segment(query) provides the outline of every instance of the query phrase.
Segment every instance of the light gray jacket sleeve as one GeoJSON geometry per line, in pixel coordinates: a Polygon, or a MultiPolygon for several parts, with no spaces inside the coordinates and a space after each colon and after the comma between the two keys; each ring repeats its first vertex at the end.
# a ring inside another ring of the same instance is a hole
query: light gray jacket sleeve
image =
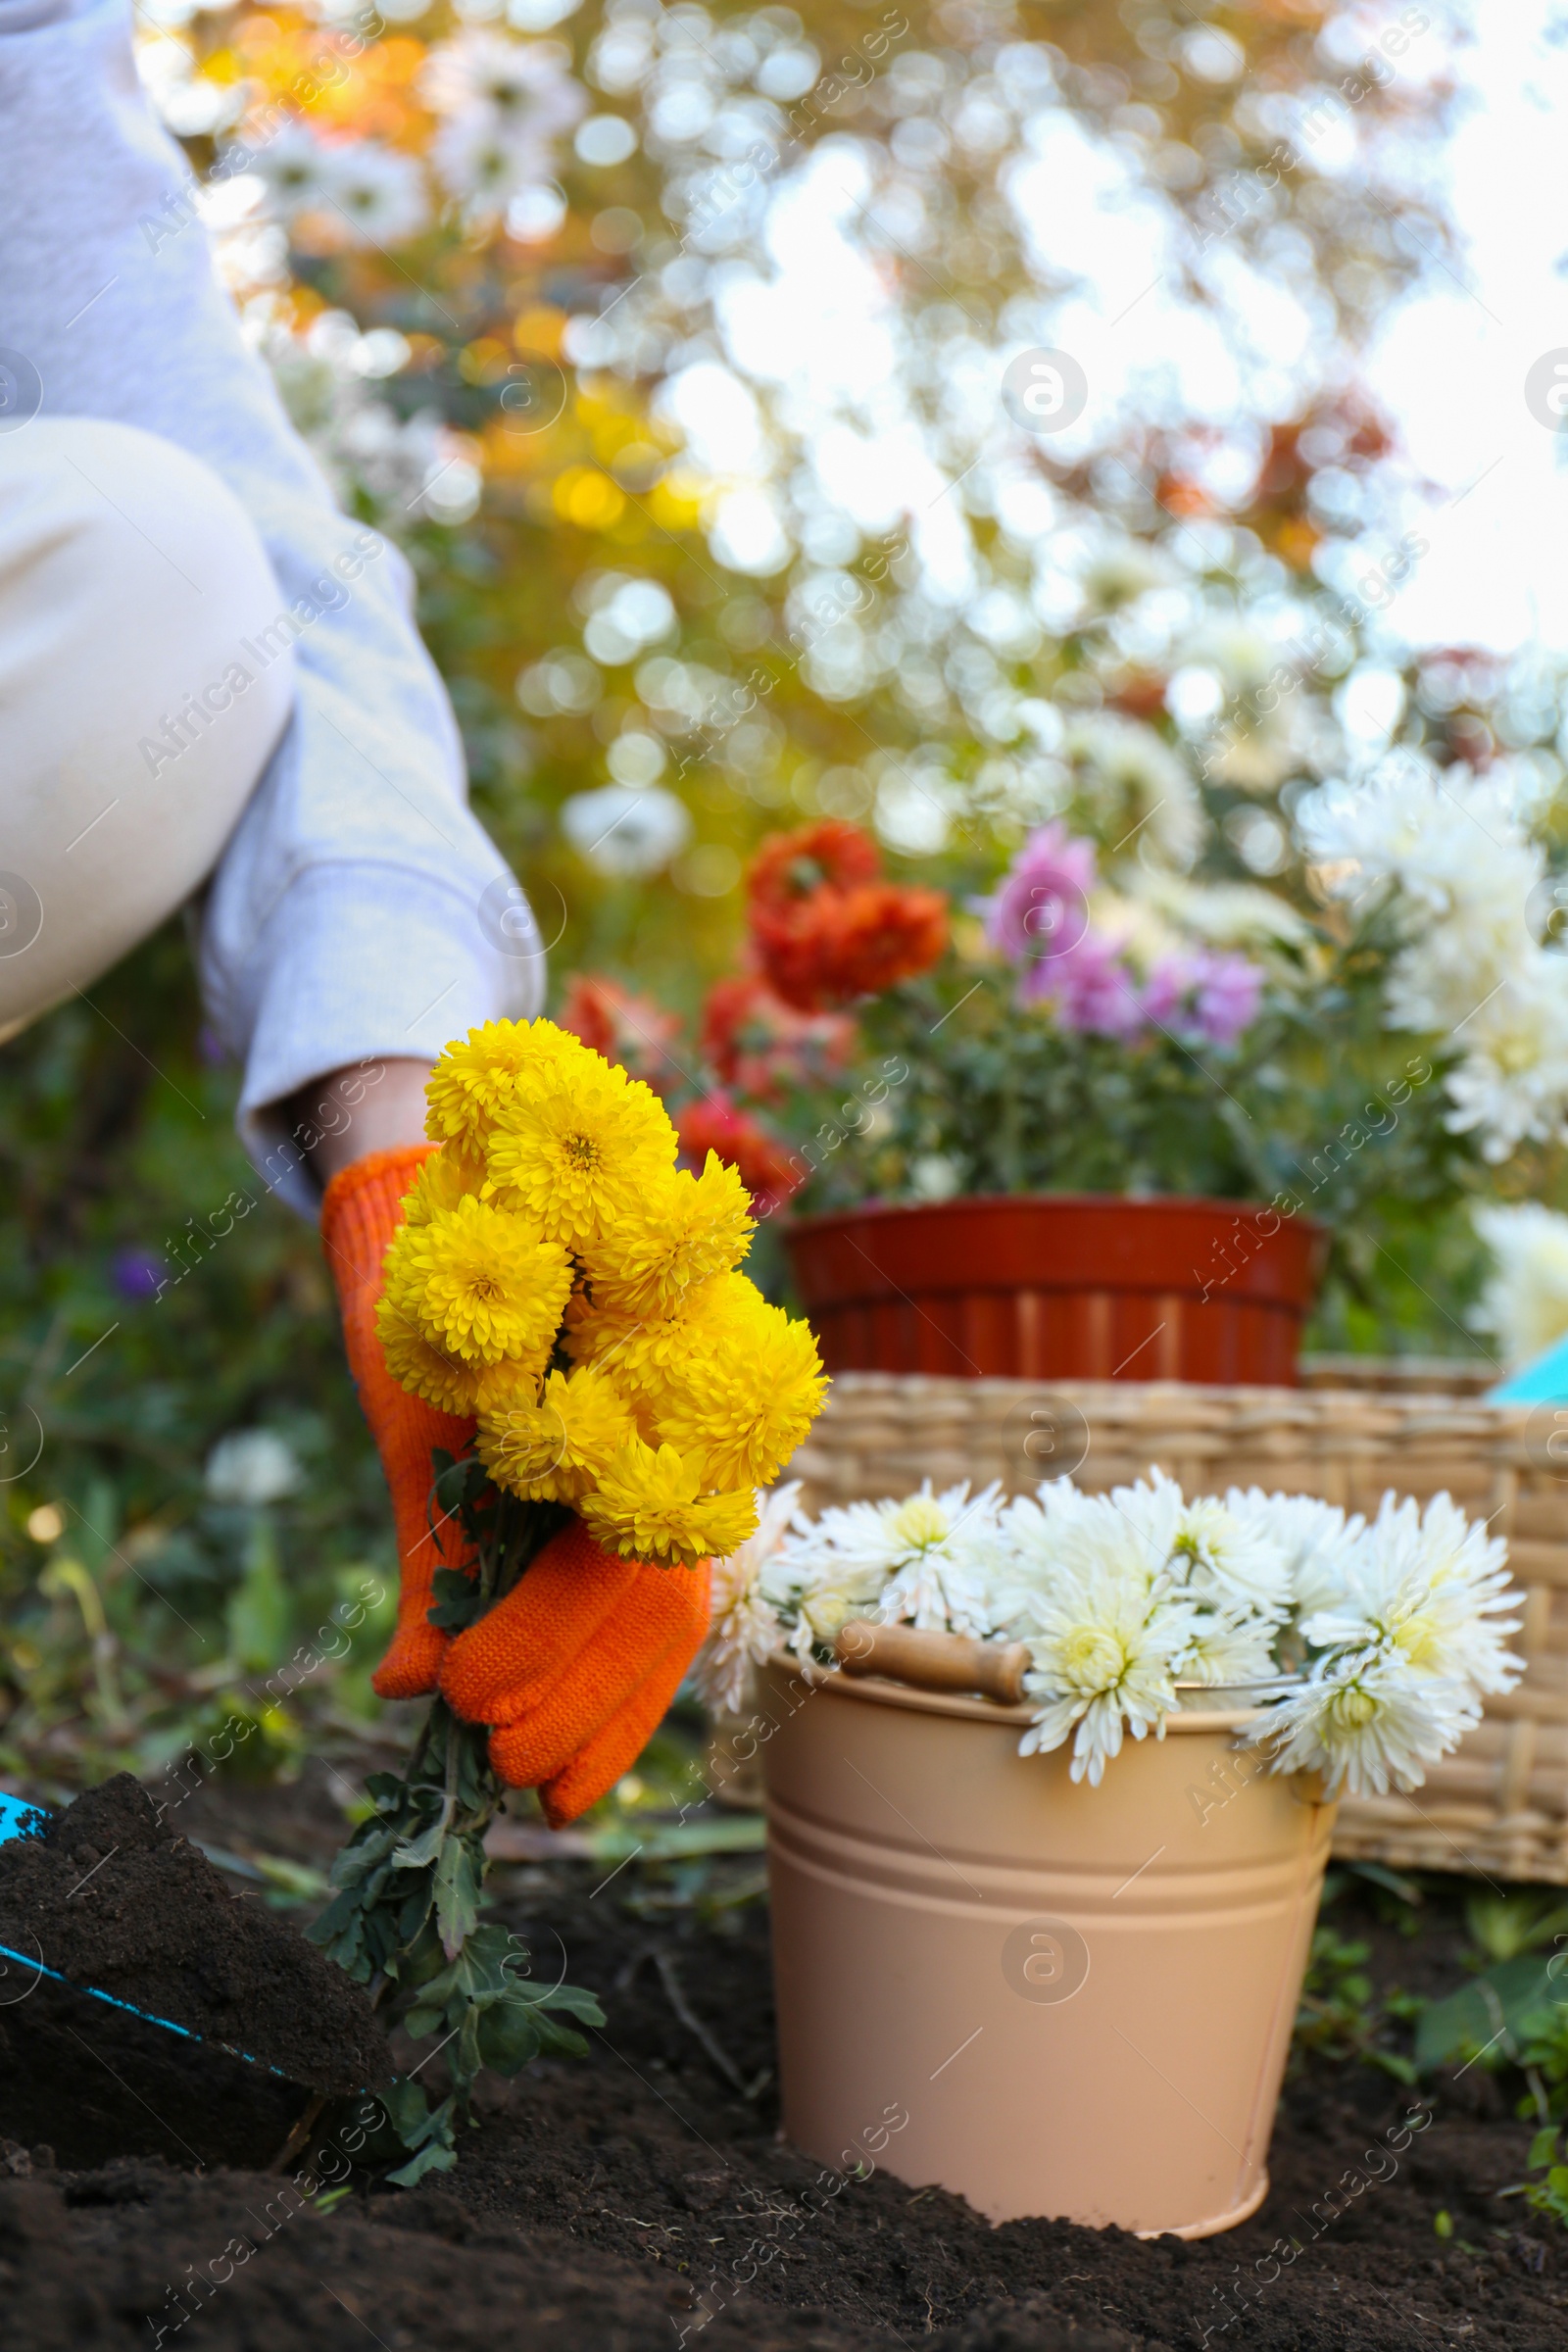
{"type": "MultiPolygon", "coordinates": [[[[338,511],[322,474],[288,421],[265,367],[245,348],[230,302],[217,281],[184,158],[149,113],[131,60],[128,0],[0,0],[0,345],[22,353],[41,376],[47,414],[116,419],[167,437],[211,466],[254,518],[280,584],[278,636],[292,638],[298,689],[294,715],[220,859],[204,909],[200,965],[210,1021],[245,1065],[239,1127],[256,1163],[277,1174],[281,1100],[333,1068],[370,1057],[434,1054],[473,1021],[538,1011],[544,960],[515,905],[498,921],[509,895],[508,868],[468,808],[462,749],[448,697],[413,624],[411,569],[395,548],[338,511]],[[327,567],[372,551],[350,586],[327,567]]],[[[315,1208],[310,1186],[289,1172],[276,1188],[303,1209],[315,1208]]]]}

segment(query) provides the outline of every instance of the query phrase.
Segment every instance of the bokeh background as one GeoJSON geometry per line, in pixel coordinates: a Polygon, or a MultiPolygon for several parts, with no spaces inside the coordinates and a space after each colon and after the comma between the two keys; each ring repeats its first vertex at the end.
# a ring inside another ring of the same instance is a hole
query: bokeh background
{"type": "MultiPolygon", "coordinates": [[[[1486,479],[1485,403],[1446,481],[1421,454],[1443,396],[1441,320],[1478,303],[1454,170],[1477,115],[1474,27],[1459,5],[1376,8],[1286,0],[1195,12],[1147,0],[710,8],[685,0],[479,0],[212,8],[156,0],[136,10],[142,78],[201,182],[197,203],[246,328],[344,501],[406,548],[466,742],[475,804],[532,897],[551,949],[554,1004],[576,972],[614,978],[688,1020],[738,954],[746,859],[766,833],[825,813],[870,827],[900,878],[979,890],[1050,809],[1092,831],[1160,821],[1176,776],[1201,774],[1214,822],[1204,880],[1274,880],[1291,868],[1291,797],[1402,740],[1482,772],[1503,760],[1546,808],[1563,787],[1561,664],[1548,632],[1453,625],[1451,513],[1529,491],[1486,479]],[[1336,643],[1265,721],[1250,697],[1321,621],[1336,643]]],[[[1,1055],[0,1773],[62,1785],[227,1740],[237,1769],[285,1773],[309,1742],[369,1721],[377,1607],[343,1664],[310,1664],[292,1693],[265,1688],[333,1607],[393,1576],[383,1497],[342,1363],[316,1235],[257,1191],[230,1128],[235,1077],[210,1051],[179,923],[1,1055]]],[[[1470,1225],[1412,1223],[1396,1256],[1326,1302],[1319,1345],[1462,1352],[1481,1264],[1470,1225]]],[[[1535,1152],[1508,1179],[1522,1194],[1557,1199],[1559,1170],[1535,1152]]],[[[145,235],[179,234],[178,193],[145,235]]]]}

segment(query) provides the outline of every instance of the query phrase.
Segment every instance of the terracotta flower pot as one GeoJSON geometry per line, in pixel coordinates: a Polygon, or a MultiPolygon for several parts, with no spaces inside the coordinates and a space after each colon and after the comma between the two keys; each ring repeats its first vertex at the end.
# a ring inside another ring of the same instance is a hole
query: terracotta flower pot
{"type": "Polygon", "coordinates": [[[797,2145],[838,2171],[881,2165],[905,2181],[957,2191],[992,2220],[1042,2216],[1198,2238],[1240,2224],[1265,2197],[1267,2150],[1334,1820],[1315,1780],[1275,1776],[1238,1739],[1254,1715],[1212,1711],[1171,1717],[1164,1741],[1128,1742],[1098,1789],[1069,1782],[1067,1751],[1020,1758],[1016,1743],[1029,1710],[772,1664],[762,1670],[771,1893],[784,2131],[797,2145]]]}
{"type": "Polygon", "coordinates": [[[784,1230],[798,1287],[828,1370],[1031,1378],[1170,1380],[1216,1384],[1296,1385],[1300,1335],[1320,1278],[1329,1239],[1324,1227],[1266,1208],[1204,1199],[1060,1195],[968,1198],[933,1204],[872,1208],[789,1222],[784,1230]]]}

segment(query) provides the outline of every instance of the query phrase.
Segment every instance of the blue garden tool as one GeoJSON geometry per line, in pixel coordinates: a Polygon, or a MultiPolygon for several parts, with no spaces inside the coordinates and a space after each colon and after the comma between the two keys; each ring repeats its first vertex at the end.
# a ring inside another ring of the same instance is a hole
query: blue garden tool
{"type": "Polygon", "coordinates": [[[1564,1336],[1540,1355],[1514,1372],[1487,1393],[1486,1401],[1497,1403],[1568,1403],[1568,1336],[1564,1336]]]}

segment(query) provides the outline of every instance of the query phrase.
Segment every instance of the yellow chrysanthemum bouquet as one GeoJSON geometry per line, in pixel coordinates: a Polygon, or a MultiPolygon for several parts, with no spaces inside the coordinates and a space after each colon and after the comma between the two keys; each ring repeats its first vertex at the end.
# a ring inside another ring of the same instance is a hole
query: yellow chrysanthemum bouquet
{"type": "Polygon", "coordinates": [[[478,1028],[441,1056],[427,1092],[433,1152],[369,1153],[334,1178],[322,1204],[323,1237],[344,1306],[345,1340],[392,1494],[401,1568],[398,1628],[374,1684],[384,1697],[431,1699],[406,1771],[371,1776],[373,1808],[333,1866],[333,1898],[310,1932],[359,1982],[394,1985],[399,2021],[447,2051],[453,2092],[433,2111],[416,2082],[399,2084],[387,2112],[410,2160],[392,2177],[407,2183],[455,2160],[455,2127],[482,2066],[513,2074],[535,2053],[585,2047],[561,2016],[604,2022],[589,1993],[519,1980],[508,1933],[482,1920],[486,1831],[508,1788],[536,1788],[545,1820],[560,1828],[595,1804],[628,1771],[671,1702],[710,1621],[709,1557],[732,1553],[757,1528],[757,1497],[804,1437],[826,1386],[810,1331],[770,1304],[739,1271],[754,1226],[738,1173],[710,1154],[701,1175],[678,1169],[676,1133],[655,1093],[548,1021],[478,1028]]]}
{"type": "Polygon", "coordinates": [[[444,1054],[430,1080],[427,1132],[440,1148],[421,1169],[387,1255],[377,1326],[389,1371],[404,1388],[442,1410],[477,1420],[476,1452],[497,1486],[525,1500],[566,1503],[605,1549],[631,1560],[687,1564],[732,1552],[757,1527],[756,1487],[771,1482],[807,1432],[827,1386],[809,1328],[771,1305],[739,1270],[755,1228],[740,1176],[710,1153],[700,1176],[677,1168],[677,1135],[657,1094],[550,1022],[485,1024],[444,1054]]]}

